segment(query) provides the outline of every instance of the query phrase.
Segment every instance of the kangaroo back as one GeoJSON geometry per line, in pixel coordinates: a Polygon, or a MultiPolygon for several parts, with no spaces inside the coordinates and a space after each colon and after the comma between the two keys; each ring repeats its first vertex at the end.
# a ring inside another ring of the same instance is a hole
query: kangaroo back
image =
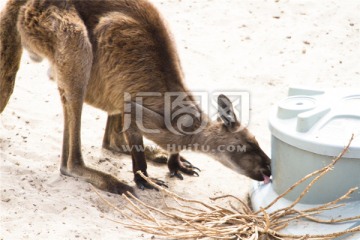
{"type": "Polygon", "coordinates": [[[16,74],[18,70],[22,53],[22,48],[20,36],[17,30],[17,24],[18,14],[21,6],[25,4],[27,0],[10,0],[6,5],[4,9],[0,14],[0,114],[6,106],[13,91],[14,86],[15,82],[16,74]]]}

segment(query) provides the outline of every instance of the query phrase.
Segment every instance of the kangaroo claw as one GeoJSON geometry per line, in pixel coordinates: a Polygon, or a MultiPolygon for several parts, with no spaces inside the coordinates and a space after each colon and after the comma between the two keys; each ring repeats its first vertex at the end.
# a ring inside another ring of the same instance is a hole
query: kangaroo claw
{"type": "MultiPolygon", "coordinates": [[[[186,168],[187,168],[199,171],[200,172],[202,171],[197,167],[193,165],[187,160],[180,156],[180,160],[186,168]]],[[[196,172],[194,172],[197,174],[198,177],[200,175],[196,172]]],[[[188,174],[192,175],[195,173],[190,173],[188,174]]]]}
{"type": "Polygon", "coordinates": [[[199,173],[196,171],[200,171],[200,169],[194,166],[188,161],[182,157],[178,155],[174,155],[169,160],[170,165],[168,165],[169,167],[170,173],[170,177],[176,177],[181,180],[183,180],[183,177],[181,173],[182,173],[193,176],[199,176],[199,173]]]}
{"type": "Polygon", "coordinates": [[[170,176],[171,178],[176,177],[181,180],[183,180],[183,177],[181,173],[177,171],[173,171],[175,172],[170,172],[170,176]]]}

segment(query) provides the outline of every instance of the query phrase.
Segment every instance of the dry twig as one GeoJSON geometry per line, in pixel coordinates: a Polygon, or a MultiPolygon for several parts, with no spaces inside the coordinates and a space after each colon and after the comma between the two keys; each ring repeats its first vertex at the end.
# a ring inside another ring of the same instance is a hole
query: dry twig
{"type": "Polygon", "coordinates": [[[232,204],[230,208],[225,208],[218,205],[210,205],[200,201],[185,199],[162,187],[158,186],[140,172],[138,172],[143,178],[162,192],[166,208],[163,210],[146,204],[129,193],[124,197],[129,206],[121,210],[105,199],[93,188],[102,200],[112,208],[121,213],[128,221],[116,221],[129,228],[173,239],[197,239],[201,238],[224,239],[250,239],[254,240],[261,239],[330,239],[350,233],[360,232],[360,226],[355,227],[343,231],[330,234],[302,235],[294,235],[281,233],[280,231],[285,228],[293,221],[303,218],[320,223],[329,223],[327,224],[360,221],[360,216],[351,217],[339,219],[321,219],[313,216],[323,212],[343,205],[338,203],[342,200],[347,199],[358,188],[352,188],[346,194],[335,200],[317,207],[315,207],[300,211],[294,208],[318,180],[333,168],[335,164],[348,150],[353,139],[353,135],[348,144],[338,156],[328,165],[321,169],[309,174],[297,182],[286,191],[265,207],[256,212],[254,212],[241,200],[234,196],[230,195],[212,198],[212,200],[232,198],[238,201],[241,205],[241,209],[236,209],[232,204]],[[294,202],[290,206],[271,212],[267,211],[278,201],[300,184],[313,176],[314,178],[308,185],[294,202]],[[165,199],[173,200],[177,207],[169,207],[166,202],[165,199]],[[126,209],[130,210],[131,214],[125,213],[126,209]]]}

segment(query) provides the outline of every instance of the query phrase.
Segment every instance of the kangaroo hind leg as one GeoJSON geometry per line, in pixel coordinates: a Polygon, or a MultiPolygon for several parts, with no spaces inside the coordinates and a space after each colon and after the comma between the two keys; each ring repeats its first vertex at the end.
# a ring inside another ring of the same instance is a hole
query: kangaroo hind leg
{"type": "Polygon", "coordinates": [[[122,194],[128,191],[133,192],[131,187],[121,182],[113,176],[86,166],[83,159],[81,151],[81,140],[80,136],[82,108],[87,85],[90,75],[92,64],[92,47],[88,37],[86,28],[84,24],[73,7],[67,5],[67,9],[63,10],[61,6],[52,6],[45,9],[48,12],[42,13],[35,9],[44,9],[40,7],[36,8],[32,8],[33,14],[44,14],[48,17],[42,19],[36,27],[29,25],[24,20],[23,31],[24,39],[32,39],[26,44],[39,55],[48,57],[55,70],[64,113],[64,124],[63,147],[61,163],[61,173],[69,176],[78,177],[92,184],[100,189],[114,193],[122,194]]]}
{"type": "MultiPolygon", "coordinates": [[[[122,114],[110,115],[108,116],[104,135],[103,140],[103,148],[118,153],[131,155],[131,152],[125,138],[124,134],[122,114]]],[[[158,147],[152,146],[145,146],[145,153],[146,159],[158,163],[165,164],[167,163],[168,153],[158,147]]]]}
{"type": "Polygon", "coordinates": [[[14,88],[15,82],[16,74],[20,65],[20,61],[22,53],[22,48],[20,36],[16,27],[16,25],[18,18],[18,13],[20,8],[25,2],[16,2],[12,1],[7,3],[7,4],[0,14],[0,113],[4,110],[12,94],[14,88]]]}

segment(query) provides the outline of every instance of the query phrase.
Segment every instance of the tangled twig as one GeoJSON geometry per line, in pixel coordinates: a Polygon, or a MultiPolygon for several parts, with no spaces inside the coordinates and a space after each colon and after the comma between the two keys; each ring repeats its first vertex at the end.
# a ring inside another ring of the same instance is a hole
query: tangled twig
{"type": "Polygon", "coordinates": [[[173,239],[197,239],[201,238],[224,239],[324,239],[330,239],[350,233],[360,232],[360,225],[343,231],[329,234],[299,235],[285,234],[280,231],[287,227],[292,221],[304,218],[308,220],[320,223],[340,223],[360,220],[360,216],[329,220],[317,218],[313,216],[323,212],[343,205],[338,203],[343,200],[349,198],[351,194],[358,189],[354,187],[338,199],[322,205],[300,211],[294,208],[318,180],[332,169],[336,163],[348,150],[353,139],[353,135],[348,144],[338,156],[328,165],[321,169],[309,174],[297,182],[268,205],[256,212],[252,211],[241,199],[231,195],[227,195],[210,199],[214,201],[220,199],[235,199],[241,206],[237,208],[231,205],[231,208],[225,208],[221,206],[207,204],[200,201],[183,198],[172,192],[157,185],[139,171],[138,174],[155,187],[163,194],[164,201],[166,205],[165,210],[148,205],[131,194],[123,195],[128,205],[123,209],[119,209],[103,197],[94,189],[101,199],[112,208],[121,213],[128,221],[116,221],[129,228],[173,239]],[[313,176],[314,178],[290,206],[270,212],[269,209],[287,194],[300,184],[313,176]],[[169,199],[178,205],[177,207],[169,207],[165,202],[169,199]],[[128,214],[126,210],[131,212],[133,214],[128,214]]]}

